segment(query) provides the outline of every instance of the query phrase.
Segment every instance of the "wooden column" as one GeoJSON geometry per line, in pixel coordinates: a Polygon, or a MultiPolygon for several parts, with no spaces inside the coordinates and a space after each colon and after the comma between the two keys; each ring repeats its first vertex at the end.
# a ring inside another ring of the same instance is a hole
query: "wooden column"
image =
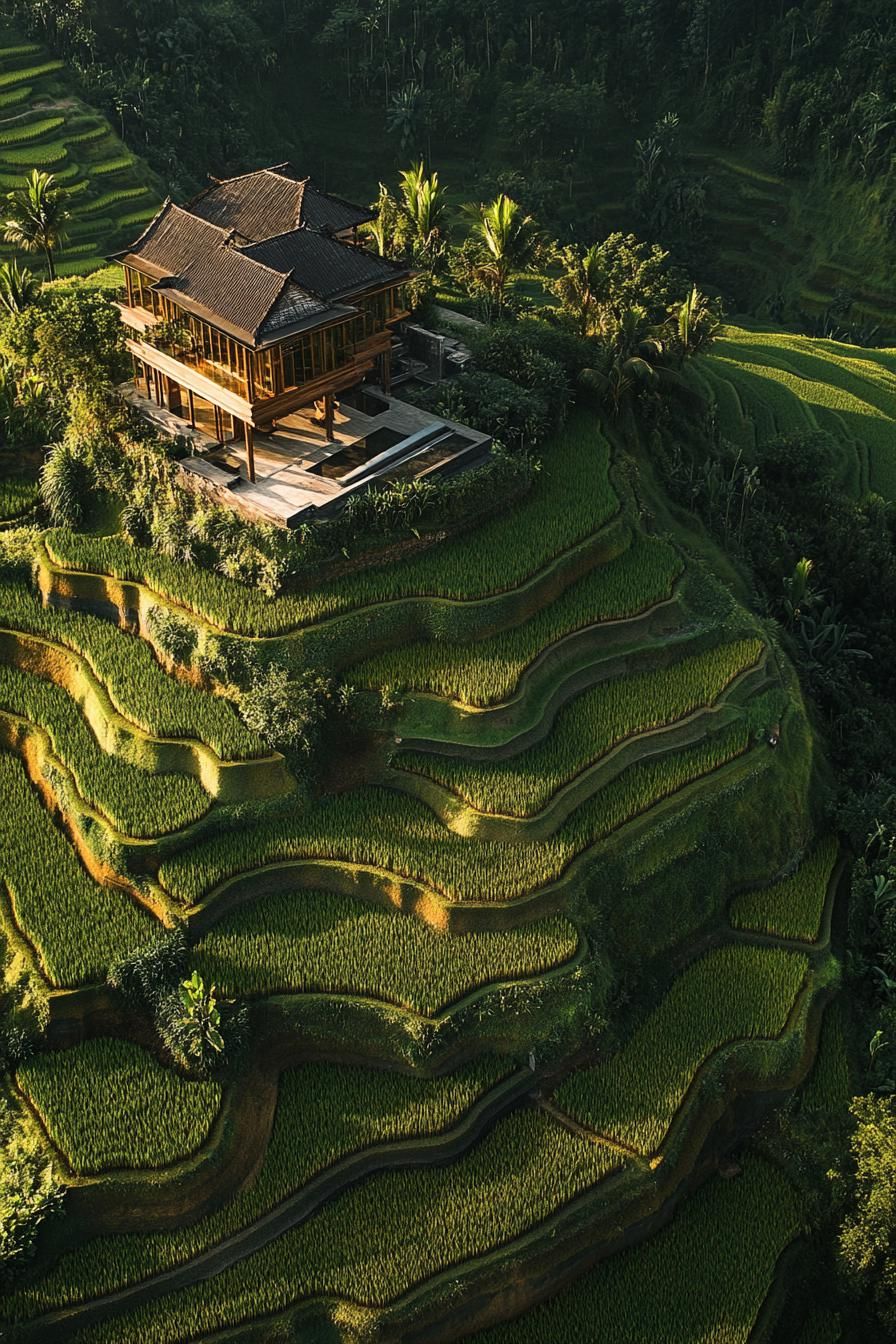
{"type": "Polygon", "coordinates": [[[191,427],[195,429],[196,427],[195,410],[195,398],[192,390],[188,388],[188,400],[189,416],[191,427]]]}
{"type": "Polygon", "coordinates": [[[181,389],[178,383],[166,376],[168,409],[174,414],[180,416],[182,413],[182,400],[181,389]]]}
{"type": "Polygon", "coordinates": [[[250,423],[244,421],[244,434],[247,453],[248,477],[250,482],[255,482],[254,439],[254,429],[250,423]]]}
{"type": "Polygon", "coordinates": [[[326,393],[324,399],[324,426],[326,435],[328,440],[332,440],[334,432],[334,398],[332,393],[326,393]]]}
{"type": "Polygon", "coordinates": [[[391,389],[391,350],[384,352],[381,358],[381,383],[384,392],[388,394],[391,389]]]}
{"type": "Polygon", "coordinates": [[[223,445],[223,424],[221,411],[219,407],[215,404],[214,410],[215,433],[217,442],[223,445]]]}

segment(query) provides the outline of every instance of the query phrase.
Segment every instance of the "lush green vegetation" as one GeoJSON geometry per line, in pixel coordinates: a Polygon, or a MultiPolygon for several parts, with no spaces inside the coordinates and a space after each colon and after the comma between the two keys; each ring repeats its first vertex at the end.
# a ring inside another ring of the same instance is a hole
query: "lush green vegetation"
{"type": "Polygon", "coordinates": [[[800,7],[627,4],[403,7],[161,0],[0,0],[29,34],[0,41],[0,185],[6,192],[3,247],[67,276],[139,231],[161,195],[289,155],[321,185],[379,203],[363,244],[412,265],[418,321],[442,329],[433,300],[481,320],[459,330],[472,366],[438,386],[404,385],[408,401],[492,433],[501,444],[486,469],[358,497],[342,514],[289,532],[253,523],[181,486],[177,452],[122,406],[114,386],[130,372],[112,295],[118,272],[45,286],[18,265],[0,264],[0,439],[0,923],[0,1261],[6,1322],[83,1303],[63,1328],[84,1340],[183,1340],[231,1330],[253,1341],[468,1333],[475,1310],[521,1308],[529,1283],[550,1294],[560,1256],[609,1252],[572,1290],[484,1339],[719,1340],[832,1338],[839,1319],[846,1344],[893,1333],[895,967],[896,353],[893,349],[894,47],[878,0],[800,7]],[[89,1300],[141,1280],[143,1300],[90,1317],[89,1300]],[[856,854],[848,911],[830,910],[832,874],[856,854]],[[680,1202],[707,1154],[727,1177],[680,1202]],[[791,1273],[774,1277],[779,1255],[803,1231],[791,1273]],[[641,1222],[660,1206],[677,1212],[665,1230],[641,1222]],[[611,1254],[635,1230],[645,1244],[611,1254]]]}
{"type": "Polygon", "coordinates": [[[227,877],[278,861],[305,858],[331,858],[403,874],[418,880],[453,900],[499,902],[515,898],[557,879],[573,858],[661,800],[744,754],[750,743],[749,726],[742,720],[691,747],[670,756],[630,767],[595,798],[586,802],[551,838],[509,846],[498,841],[472,841],[461,848],[423,804],[379,789],[360,790],[294,820],[291,816],[257,823],[250,831],[236,831],[199,842],[163,862],[158,875],[168,891],[184,904],[194,904],[227,877]]]}
{"type": "MultiPolygon", "coordinates": [[[[65,186],[71,197],[69,240],[57,269],[61,275],[82,273],[103,265],[105,256],[150,218],[163,194],[146,166],[124,148],[108,121],[78,97],[70,75],[61,61],[49,59],[40,46],[18,42],[14,31],[0,33],[0,87],[8,100],[0,111],[0,179],[7,189],[19,187],[30,167],[49,167],[65,176],[65,186]]],[[[11,253],[8,245],[0,246],[2,256],[11,253]]]]}
{"type": "Polygon", "coordinates": [[[756,639],[718,645],[707,653],[686,658],[662,670],[614,680],[580,696],[558,713],[550,739],[516,757],[493,763],[469,762],[422,753],[399,752],[393,762],[400,768],[425,775],[450,789],[479,811],[528,817],[542,809],[555,793],[620,742],[635,734],[646,733],[715,703],[728,685],[759,658],[763,645],[756,639]]]}
{"type": "Polygon", "coordinates": [[[5,627],[38,635],[80,654],[105,688],[117,711],[147,733],[156,736],[190,738],[205,742],[225,759],[241,759],[263,754],[265,748],[258,737],[245,728],[228,702],[203,693],[163,672],[146,643],[133,637],[123,637],[108,622],[88,615],[66,612],[43,606],[21,582],[0,579],[0,621],[5,627]]]}
{"type": "Polygon", "coordinates": [[[72,697],[55,684],[8,666],[0,666],[0,711],[8,711],[46,731],[55,756],[72,772],[80,796],[125,834],[144,837],[179,829],[202,816],[210,807],[210,799],[196,780],[184,775],[151,773],[104,751],[91,732],[72,697]]]}
{"type": "Polygon", "coordinates": [[[735,927],[753,929],[783,937],[812,942],[819,937],[822,917],[832,872],[838,856],[837,841],[830,837],[818,845],[793,875],[768,888],[751,891],[735,898],[730,907],[731,922],[735,927]]]}
{"type": "Polygon", "coordinates": [[[476,1344],[542,1344],[549,1339],[561,1344],[607,1336],[621,1344],[652,1344],[659,1337],[667,1344],[689,1344],[700,1338],[712,1339],[715,1344],[747,1344],[770,1286],[779,1256],[801,1229],[802,1217],[798,1193],[779,1169],[753,1157],[735,1181],[715,1180],[685,1202],[672,1224],[643,1245],[628,1250],[593,1269],[558,1297],[507,1325],[488,1330],[474,1337],[476,1344]]]}
{"type": "Polygon", "coordinates": [[[57,1305],[79,1301],[179,1264],[268,1212],[336,1162],[372,1145],[435,1134],[458,1123],[469,1108],[508,1073],[505,1065],[493,1059],[458,1068],[444,1078],[427,1079],[343,1064],[311,1063],[287,1070],[281,1077],[273,1130],[258,1179],[216,1213],[194,1224],[168,1232],[91,1239],[68,1255],[38,1283],[24,1285],[9,1301],[5,1317],[27,1317],[57,1305]]]}
{"type": "MultiPolygon", "coordinates": [[[[438,1271],[487,1251],[498,1241],[519,1235],[623,1163],[618,1154],[572,1135],[542,1113],[528,1109],[502,1120],[470,1155],[447,1167],[379,1175],[327,1205],[310,1221],[215,1278],[138,1309],[128,1318],[132,1328],[149,1334],[161,1344],[252,1318],[261,1284],[270,1310],[283,1308],[306,1296],[335,1295],[369,1303],[385,1303],[438,1271]],[[502,1173],[500,1200],[485,1196],[498,1171],[502,1173]],[[375,1242],[368,1235],[372,1225],[379,1229],[375,1242]],[[430,1236],[433,1224],[441,1229],[438,1239],[430,1236]]],[[[115,1328],[99,1326],[90,1335],[98,1340],[113,1339],[115,1328]]]]}
{"type": "Polygon", "coordinates": [[[222,629],[248,635],[274,635],[355,609],[415,597],[434,597],[466,604],[520,586],[561,554],[592,535],[613,515],[619,505],[608,475],[609,447],[593,417],[579,413],[549,444],[533,490],[508,519],[505,515],[401,562],[363,569],[340,580],[316,582],[310,592],[271,598],[232,579],[168,560],[163,555],[131,546],[121,537],[97,537],[68,533],[50,533],[46,539],[49,553],[61,565],[145,583],[155,592],[196,613],[222,629]],[[581,471],[582,461],[590,463],[588,472],[581,471]]]}
{"type": "Polygon", "coordinates": [[[676,979],[660,1005],[623,1048],[605,1064],[573,1075],[557,1092],[558,1104],[596,1133],[649,1157],[660,1149],[674,1117],[701,1066],[726,1046],[747,1038],[774,1039],[782,1033],[795,1000],[806,979],[808,964],[805,956],[776,949],[729,946],[708,954],[676,979]]]}
{"type": "Polygon", "coordinates": [[[37,502],[38,490],[36,482],[23,477],[13,477],[0,480],[0,521],[16,519],[29,512],[37,502]]]}
{"type": "Polygon", "coordinates": [[[205,977],[219,984],[225,994],[323,993],[371,997],[432,1017],[479,985],[528,977],[562,964],[575,954],[579,941],[576,929],[563,916],[528,924],[514,930],[453,935],[439,934],[421,921],[328,892],[290,890],[256,899],[225,918],[204,937],[197,949],[197,962],[205,977]]]}
{"type": "Polygon", "coordinates": [[[722,433],[738,444],[751,448],[759,438],[820,428],[832,434],[841,446],[841,473],[844,484],[857,496],[870,489],[888,498],[896,498],[896,455],[893,424],[896,417],[896,352],[815,340],[785,332],[774,332],[731,327],[694,369],[697,377],[705,374],[722,433]]]}
{"type": "Polygon", "coordinates": [[[65,837],[43,806],[20,761],[2,752],[0,762],[4,805],[0,813],[0,872],[7,891],[11,919],[36,952],[42,973],[53,987],[71,986],[102,979],[110,963],[148,940],[154,921],[126,892],[91,880],[65,837]]]}
{"type": "Polygon", "coordinates": [[[69,1051],[46,1052],[36,1055],[20,1067],[15,1078],[42,1121],[54,1146],[61,1152],[71,1170],[79,1175],[93,1175],[116,1168],[158,1168],[189,1156],[205,1142],[220,1106],[221,1090],[218,1082],[185,1080],[153,1059],[145,1050],[123,1041],[102,1039],[87,1041],[69,1051]]]}
{"type": "Polygon", "coordinates": [[[604,566],[597,567],[526,621],[496,635],[461,644],[444,638],[434,642],[408,644],[352,665],[351,678],[358,685],[430,693],[476,707],[503,702],[513,694],[523,672],[541,652],[565,637],[589,625],[631,617],[669,597],[682,568],[681,558],[667,543],[639,534],[621,556],[604,566]]]}

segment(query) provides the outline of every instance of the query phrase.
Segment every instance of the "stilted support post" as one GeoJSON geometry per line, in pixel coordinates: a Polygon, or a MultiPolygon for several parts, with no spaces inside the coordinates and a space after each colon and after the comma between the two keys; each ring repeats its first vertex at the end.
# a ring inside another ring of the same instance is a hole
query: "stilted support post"
{"type": "Polygon", "coordinates": [[[188,397],[189,417],[191,426],[194,430],[196,428],[195,407],[195,398],[192,390],[188,388],[188,397]]]}
{"type": "Polygon", "coordinates": [[[248,476],[249,481],[255,483],[254,436],[254,430],[251,424],[244,422],[244,432],[247,454],[248,476]]]}
{"type": "Polygon", "coordinates": [[[332,393],[326,393],[324,399],[324,423],[325,433],[328,440],[332,440],[334,432],[334,399],[332,393]]]}
{"type": "Polygon", "coordinates": [[[382,362],[381,367],[381,380],[383,391],[388,394],[391,392],[391,351],[386,351],[381,358],[382,362]]]}

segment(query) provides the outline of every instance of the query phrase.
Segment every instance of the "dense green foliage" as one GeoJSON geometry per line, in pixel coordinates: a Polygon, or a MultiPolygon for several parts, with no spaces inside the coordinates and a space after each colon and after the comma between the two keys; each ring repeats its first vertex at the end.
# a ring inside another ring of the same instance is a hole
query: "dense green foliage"
{"type": "Polygon", "coordinates": [[[200,943],[197,950],[198,967],[227,994],[318,993],[357,995],[379,999],[432,1017],[479,985],[522,978],[548,970],[573,957],[578,945],[577,931],[565,918],[557,917],[504,932],[471,933],[447,938],[419,921],[331,893],[290,890],[255,900],[218,923],[200,943]]]}
{"type": "Polygon", "coordinates": [[[698,1070],[717,1052],[737,1041],[752,1038],[776,1038],[783,1030],[798,992],[804,984],[808,965],[805,957],[776,949],[730,946],[708,954],[676,979],[660,1006],[633,1035],[624,1048],[604,1064],[574,1075],[557,1092],[557,1102],[589,1129],[648,1157],[658,1151],[698,1070]]]}
{"type": "Polygon", "coordinates": [[[735,927],[752,929],[782,937],[812,942],[818,938],[831,875],[838,856],[837,843],[832,837],[820,843],[794,874],[768,888],[751,891],[735,898],[730,907],[731,922],[735,927]]]}
{"type": "Polygon", "coordinates": [[[660,671],[636,674],[603,684],[581,696],[560,711],[547,741],[505,761],[478,763],[420,753],[398,752],[393,764],[442,783],[479,811],[529,817],[542,809],[554,795],[618,743],[634,735],[650,732],[716,702],[731,681],[757,662],[762,646],[759,640],[744,640],[684,659],[660,671]]]}
{"type": "Polygon", "coordinates": [[[102,749],[91,732],[72,697],[57,685],[7,666],[0,666],[0,708],[46,730],[55,756],[71,771],[82,799],[105,816],[120,831],[133,836],[148,836],[179,829],[202,816],[208,809],[211,800],[196,780],[186,775],[157,774],[141,769],[102,749]]]}
{"type": "Polygon", "coordinates": [[[145,941],[152,927],[153,920],[125,891],[98,884],[88,876],[64,835],[41,804],[19,761],[6,754],[0,754],[4,806],[0,812],[0,874],[5,884],[15,923],[36,952],[41,970],[53,987],[70,986],[101,979],[113,959],[145,941]]]}
{"type": "Polygon", "coordinates": [[[206,1141],[220,1104],[220,1086],[210,1081],[189,1082],[163,1066],[138,1047],[113,1039],[90,1040],[70,1051],[39,1053],[19,1068],[16,1080],[38,1113],[50,1137],[74,1173],[93,1176],[108,1169],[162,1167],[190,1155],[206,1141]]]}

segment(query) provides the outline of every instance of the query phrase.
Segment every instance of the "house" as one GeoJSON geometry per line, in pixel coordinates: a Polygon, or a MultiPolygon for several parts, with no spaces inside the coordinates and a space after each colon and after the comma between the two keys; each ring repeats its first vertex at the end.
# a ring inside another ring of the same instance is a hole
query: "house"
{"type": "Polygon", "coordinates": [[[134,244],[113,256],[123,267],[126,293],[119,304],[141,400],[164,412],[170,426],[192,432],[200,453],[185,464],[212,489],[237,493],[246,510],[291,526],[311,512],[333,508],[353,492],[400,472],[404,476],[456,469],[482,459],[490,446],[486,437],[396,401],[390,394],[396,325],[409,316],[406,295],[409,267],[372,254],[357,242],[359,226],[373,218],[372,212],[325,192],[285,163],[212,184],[182,208],[169,199],[134,244]]]}

